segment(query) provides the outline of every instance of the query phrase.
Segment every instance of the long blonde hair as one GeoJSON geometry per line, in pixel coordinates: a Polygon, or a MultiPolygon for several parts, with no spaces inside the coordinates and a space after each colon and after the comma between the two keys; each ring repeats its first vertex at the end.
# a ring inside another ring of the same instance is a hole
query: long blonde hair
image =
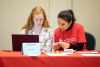
{"type": "Polygon", "coordinates": [[[44,19],[42,27],[43,26],[47,28],[50,28],[50,26],[48,22],[46,14],[43,8],[42,8],[38,6],[34,7],[36,8],[33,8],[27,20],[27,22],[22,28],[22,29],[26,29],[25,34],[28,34],[28,30],[31,29],[32,29],[32,28],[34,24],[34,23],[33,19],[35,14],[41,14],[42,12],[44,19]]]}

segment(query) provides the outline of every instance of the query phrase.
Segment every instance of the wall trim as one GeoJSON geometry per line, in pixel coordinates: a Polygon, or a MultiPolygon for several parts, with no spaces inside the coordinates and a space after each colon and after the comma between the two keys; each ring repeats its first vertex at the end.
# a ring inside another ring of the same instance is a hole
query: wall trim
{"type": "Polygon", "coordinates": [[[67,0],[67,9],[72,9],[72,6],[73,2],[72,1],[74,0],[67,0]]]}

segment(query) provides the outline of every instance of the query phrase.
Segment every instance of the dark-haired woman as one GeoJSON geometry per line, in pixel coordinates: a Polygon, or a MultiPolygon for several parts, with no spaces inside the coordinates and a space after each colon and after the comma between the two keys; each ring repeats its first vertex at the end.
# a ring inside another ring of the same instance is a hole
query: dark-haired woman
{"type": "Polygon", "coordinates": [[[55,43],[58,43],[58,45],[54,45],[53,48],[55,50],[62,50],[66,48],[76,50],[87,50],[86,47],[86,40],[84,30],[84,28],[81,24],[75,23],[76,19],[75,20],[74,12],[71,10],[63,10],[65,11],[61,11],[58,15],[58,22],[59,28],[55,29],[54,35],[54,39],[55,43]]]}

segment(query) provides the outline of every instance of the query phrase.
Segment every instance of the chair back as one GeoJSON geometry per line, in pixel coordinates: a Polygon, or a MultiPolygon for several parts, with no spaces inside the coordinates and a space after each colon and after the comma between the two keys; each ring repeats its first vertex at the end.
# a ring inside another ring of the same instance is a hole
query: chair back
{"type": "Polygon", "coordinates": [[[96,40],[94,36],[90,33],[85,31],[86,41],[87,41],[86,44],[87,50],[95,50],[96,42],[96,40]]]}

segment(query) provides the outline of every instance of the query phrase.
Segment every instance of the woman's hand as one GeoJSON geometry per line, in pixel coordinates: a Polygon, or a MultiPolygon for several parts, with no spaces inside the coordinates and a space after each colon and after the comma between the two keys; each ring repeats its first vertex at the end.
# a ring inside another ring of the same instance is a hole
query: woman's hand
{"type": "Polygon", "coordinates": [[[54,47],[53,45],[53,50],[55,50],[55,51],[60,49],[60,46],[56,45],[54,47]]]}
{"type": "Polygon", "coordinates": [[[70,44],[65,42],[59,42],[59,45],[64,49],[65,48],[69,48],[70,44]]]}
{"type": "Polygon", "coordinates": [[[41,50],[47,50],[44,48],[40,47],[41,50]]]}
{"type": "Polygon", "coordinates": [[[60,48],[60,46],[58,46],[59,42],[57,43],[53,43],[53,50],[59,50],[60,48]]]}

